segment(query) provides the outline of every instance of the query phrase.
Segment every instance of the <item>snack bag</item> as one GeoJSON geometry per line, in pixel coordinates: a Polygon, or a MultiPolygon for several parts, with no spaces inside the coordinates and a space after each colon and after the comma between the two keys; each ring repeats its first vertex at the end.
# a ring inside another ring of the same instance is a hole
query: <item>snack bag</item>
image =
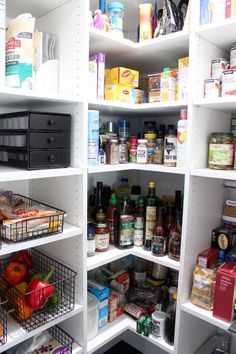
{"type": "Polygon", "coordinates": [[[33,41],[35,22],[35,18],[31,14],[27,13],[26,14],[22,14],[17,17],[9,22],[8,27],[6,33],[6,86],[17,88],[32,89],[32,85],[34,53],[33,46],[33,41]]]}

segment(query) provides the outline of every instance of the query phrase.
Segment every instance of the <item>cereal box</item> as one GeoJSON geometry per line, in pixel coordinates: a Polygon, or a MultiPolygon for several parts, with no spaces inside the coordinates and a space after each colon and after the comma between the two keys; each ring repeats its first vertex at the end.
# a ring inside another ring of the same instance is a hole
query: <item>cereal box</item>
{"type": "Polygon", "coordinates": [[[122,67],[116,67],[118,68],[114,68],[108,69],[106,71],[106,84],[109,85],[122,85],[126,87],[135,88],[139,87],[139,72],[134,70],[122,67]]]}
{"type": "Polygon", "coordinates": [[[124,102],[126,103],[133,104],[146,103],[147,101],[147,97],[144,92],[143,90],[136,89],[119,85],[106,85],[105,88],[105,99],[107,100],[124,102]]]}
{"type": "Polygon", "coordinates": [[[188,99],[188,90],[189,72],[189,57],[184,57],[186,58],[180,58],[178,62],[179,68],[179,73],[178,77],[179,85],[179,99],[181,100],[188,99]]]}
{"type": "Polygon", "coordinates": [[[158,102],[160,102],[160,88],[161,74],[159,73],[151,75],[148,76],[149,84],[149,103],[158,102]]]}

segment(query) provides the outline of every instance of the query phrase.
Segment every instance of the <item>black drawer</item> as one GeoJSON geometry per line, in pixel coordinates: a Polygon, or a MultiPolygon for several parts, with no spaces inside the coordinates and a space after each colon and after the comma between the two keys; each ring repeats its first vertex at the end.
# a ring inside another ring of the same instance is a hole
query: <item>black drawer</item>
{"type": "Polygon", "coordinates": [[[35,168],[35,169],[42,168],[47,168],[52,167],[50,168],[61,167],[68,167],[70,164],[70,151],[68,150],[53,150],[45,151],[41,150],[38,150],[34,151],[30,151],[29,154],[29,160],[28,167],[32,169],[35,168]]]}
{"type": "Polygon", "coordinates": [[[68,131],[70,130],[71,122],[71,116],[69,115],[46,114],[42,113],[30,113],[29,125],[29,129],[40,130],[63,130],[68,131]]]}
{"type": "Polygon", "coordinates": [[[31,133],[33,132],[29,133],[29,148],[32,149],[59,149],[69,149],[70,147],[70,134],[68,133],[55,133],[51,132],[39,133],[31,133]]]}

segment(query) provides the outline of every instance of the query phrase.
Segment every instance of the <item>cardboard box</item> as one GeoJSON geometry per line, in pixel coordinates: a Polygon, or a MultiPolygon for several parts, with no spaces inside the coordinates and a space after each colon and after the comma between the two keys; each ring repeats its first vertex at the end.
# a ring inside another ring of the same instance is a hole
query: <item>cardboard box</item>
{"type": "Polygon", "coordinates": [[[222,265],[218,270],[216,276],[216,284],[214,302],[213,312],[213,316],[230,323],[234,318],[234,309],[236,297],[236,262],[227,262],[222,265]]]}
{"type": "Polygon", "coordinates": [[[186,58],[180,58],[178,62],[179,70],[178,78],[179,90],[178,99],[182,100],[186,100],[188,99],[189,81],[189,57],[184,57],[186,58]]]}
{"type": "Polygon", "coordinates": [[[100,301],[99,305],[98,316],[98,328],[100,328],[108,323],[108,315],[109,311],[108,304],[108,299],[104,299],[106,300],[100,301]]]}
{"type": "Polygon", "coordinates": [[[109,297],[109,288],[95,281],[89,280],[88,281],[88,291],[89,291],[96,296],[99,301],[110,298],[109,297]]]}
{"type": "Polygon", "coordinates": [[[136,89],[119,85],[107,85],[106,83],[105,90],[105,99],[107,100],[125,102],[125,103],[134,104],[146,103],[147,101],[147,96],[145,96],[145,94],[143,90],[136,89]]]}
{"type": "Polygon", "coordinates": [[[199,265],[205,268],[210,268],[212,264],[216,262],[218,259],[219,253],[219,249],[209,248],[205,250],[198,255],[198,265],[199,265]]]}
{"type": "Polygon", "coordinates": [[[161,73],[156,73],[158,74],[149,75],[148,77],[149,83],[148,81],[149,87],[149,103],[158,102],[160,102],[160,89],[161,77],[161,73]]]}
{"type": "Polygon", "coordinates": [[[106,85],[121,85],[127,87],[133,88],[137,88],[139,85],[139,73],[138,71],[127,68],[121,67],[117,67],[115,68],[107,69],[106,72],[106,85]]]}
{"type": "Polygon", "coordinates": [[[92,99],[96,99],[97,97],[97,63],[94,61],[89,61],[89,98],[92,99]]]}
{"type": "Polygon", "coordinates": [[[97,66],[97,99],[99,99],[103,100],[104,99],[104,95],[105,77],[105,54],[103,53],[97,53],[93,55],[90,55],[89,57],[89,61],[91,61],[96,62],[97,66]]]}

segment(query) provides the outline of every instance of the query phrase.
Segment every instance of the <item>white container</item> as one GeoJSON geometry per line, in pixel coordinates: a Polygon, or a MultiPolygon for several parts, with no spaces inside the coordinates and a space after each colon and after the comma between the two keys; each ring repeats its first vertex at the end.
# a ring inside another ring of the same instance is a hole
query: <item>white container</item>
{"type": "Polygon", "coordinates": [[[229,67],[229,63],[227,59],[223,58],[216,58],[211,61],[211,76],[212,78],[221,80],[222,78],[222,72],[228,69],[229,67]]]}
{"type": "Polygon", "coordinates": [[[13,129],[13,118],[8,118],[6,119],[7,121],[7,129],[13,129]]]}
{"type": "Polygon", "coordinates": [[[9,136],[5,135],[3,137],[3,145],[5,146],[9,146],[9,136]]]}
{"type": "Polygon", "coordinates": [[[87,302],[88,300],[87,306],[88,304],[87,311],[87,326],[88,334],[87,339],[89,340],[93,338],[97,335],[98,331],[98,316],[99,302],[95,295],[91,294],[92,293],[87,292],[87,302]]]}
{"type": "Polygon", "coordinates": [[[147,140],[145,139],[140,139],[138,140],[137,153],[137,163],[144,164],[148,163],[147,162],[147,140]]]}
{"type": "Polygon", "coordinates": [[[15,136],[14,135],[10,135],[9,138],[9,146],[13,146],[11,147],[15,146],[15,136]]]}
{"type": "Polygon", "coordinates": [[[220,86],[220,81],[221,80],[212,78],[210,79],[206,79],[204,82],[204,97],[207,98],[213,98],[220,97],[220,92],[221,84],[220,86]]]}
{"type": "Polygon", "coordinates": [[[185,109],[181,109],[181,116],[179,122],[178,120],[177,129],[177,167],[183,168],[186,166],[187,148],[187,110],[185,109]]]}
{"type": "Polygon", "coordinates": [[[7,119],[2,119],[2,129],[8,129],[8,124],[7,119]]]}
{"type": "Polygon", "coordinates": [[[222,74],[222,96],[235,96],[236,94],[236,70],[225,70],[222,74]]]}
{"type": "Polygon", "coordinates": [[[165,325],[166,313],[165,313],[161,311],[154,311],[152,314],[152,334],[157,337],[161,339],[164,339],[164,329],[165,325]]]}

